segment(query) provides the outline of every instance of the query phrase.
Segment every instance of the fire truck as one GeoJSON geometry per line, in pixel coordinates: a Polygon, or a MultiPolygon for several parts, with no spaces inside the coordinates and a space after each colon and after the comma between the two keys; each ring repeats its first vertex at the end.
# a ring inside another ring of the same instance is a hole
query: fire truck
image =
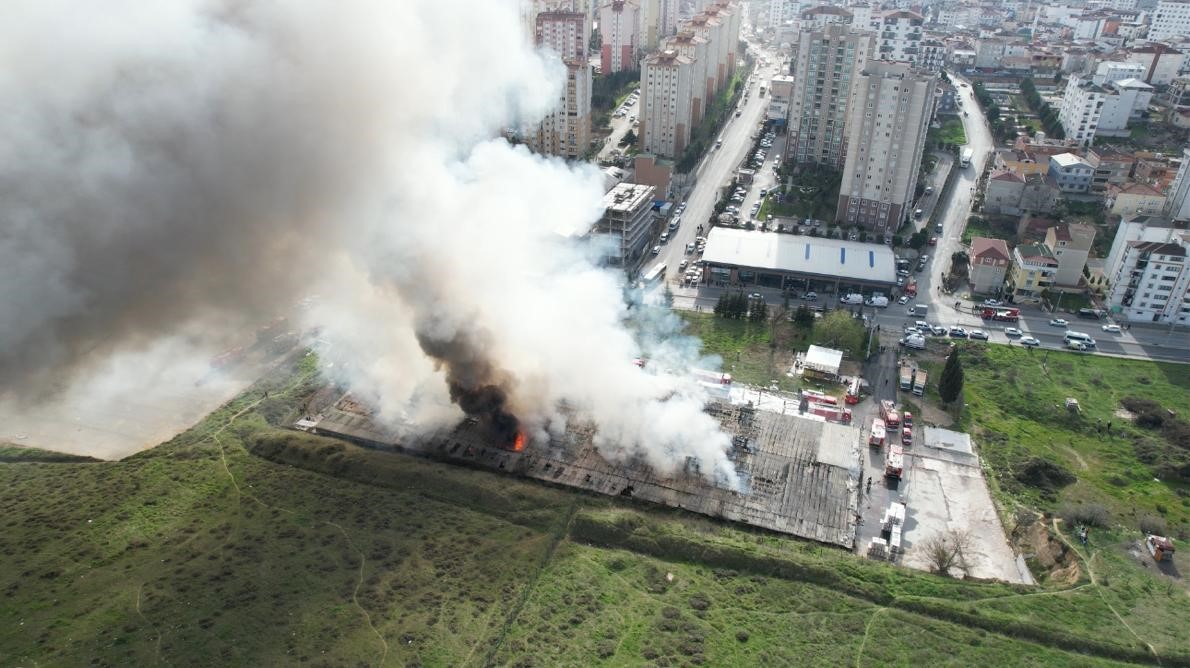
{"type": "Polygon", "coordinates": [[[845,399],[845,402],[850,405],[854,405],[858,403],[860,399],[861,387],[861,380],[857,377],[850,381],[845,399]]]}
{"type": "Polygon", "coordinates": [[[828,421],[846,424],[850,424],[852,420],[852,413],[850,409],[823,403],[809,402],[807,412],[824,418],[828,421]]]}
{"type": "Polygon", "coordinates": [[[814,402],[836,406],[838,405],[838,401],[834,396],[828,395],[822,392],[813,390],[802,390],[801,394],[808,402],[814,402]]]}
{"type": "Polygon", "coordinates": [[[884,422],[879,418],[873,418],[870,423],[869,436],[869,445],[876,447],[883,448],[886,440],[886,427],[884,422]]]}
{"type": "Polygon", "coordinates": [[[981,317],[986,320],[991,320],[1009,322],[1018,322],[1020,312],[1018,308],[984,307],[981,310],[981,317]]]}
{"type": "Polygon", "coordinates": [[[897,428],[900,424],[900,418],[893,401],[889,400],[885,400],[880,402],[880,416],[889,428],[897,428]]]}
{"type": "Polygon", "coordinates": [[[902,448],[897,445],[890,445],[885,456],[885,477],[902,478],[904,457],[902,448]]]}

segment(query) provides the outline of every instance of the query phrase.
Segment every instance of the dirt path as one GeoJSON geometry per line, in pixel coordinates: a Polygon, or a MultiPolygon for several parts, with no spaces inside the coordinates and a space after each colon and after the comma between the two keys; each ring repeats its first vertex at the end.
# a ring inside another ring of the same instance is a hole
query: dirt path
{"type": "Polygon", "coordinates": [[[1052,521],[1053,528],[1059,539],[1071,549],[1083,562],[1086,568],[1092,585],[1103,602],[1118,620],[1137,640],[1149,649],[1157,663],[1161,666],[1161,660],[1160,656],[1154,647],[1139,636],[1105,597],[1091,564],[1096,553],[1092,553],[1089,558],[1081,552],[1062,532],[1059,526],[1060,521],[1056,516],[1052,521]]]}
{"type": "MultiPolygon", "coordinates": [[[[212,440],[219,447],[222,466],[236,491],[238,501],[245,497],[264,508],[283,512],[292,516],[298,514],[294,511],[265,502],[255,495],[243,491],[236,478],[229,468],[226,456],[226,450],[220,437],[224,431],[243,415],[254,409],[264,400],[263,396],[234,414],[221,426],[204,440],[212,440]]],[[[344,527],[330,520],[318,520],[317,522],[334,528],[341,533],[351,551],[357,555],[360,561],[356,583],[352,593],[352,602],[362,615],[369,627],[378,638],[382,646],[382,653],[377,665],[384,665],[389,651],[389,646],[383,635],[374,624],[369,612],[360,604],[358,595],[364,581],[366,565],[366,556],[355,544],[344,527]]]]}
{"type": "Polygon", "coordinates": [[[865,632],[858,650],[855,664],[857,668],[861,667],[861,662],[866,643],[869,637],[871,627],[876,618],[883,612],[889,608],[885,607],[880,607],[871,616],[865,626],[865,632]]]}

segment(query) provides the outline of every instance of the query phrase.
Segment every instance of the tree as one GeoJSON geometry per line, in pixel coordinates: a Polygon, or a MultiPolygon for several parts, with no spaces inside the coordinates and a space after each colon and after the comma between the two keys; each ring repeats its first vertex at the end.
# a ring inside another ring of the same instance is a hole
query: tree
{"type": "Polygon", "coordinates": [[[750,320],[756,322],[762,322],[767,319],[767,303],[762,299],[753,299],[750,306],[749,317],[750,320]]]}
{"type": "Polygon", "coordinates": [[[807,328],[813,326],[815,319],[814,313],[804,303],[797,308],[794,317],[794,323],[800,327],[807,328]]]}
{"type": "Polygon", "coordinates": [[[814,339],[820,345],[845,351],[854,357],[858,357],[863,351],[865,331],[861,321],[853,318],[851,314],[844,310],[837,310],[828,314],[814,325],[814,339]]]}
{"type": "Polygon", "coordinates": [[[638,140],[636,133],[631,129],[629,129],[622,139],[623,144],[631,146],[636,144],[638,140]]]}
{"type": "Polygon", "coordinates": [[[908,243],[909,247],[915,250],[919,250],[927,244],[929,234],[927,230],[923,228],[917,232],[910,236],[908,243]]]}
{"type": "Polygon", "coordinates": [[[968,569],[965,552],[970,549],[971,540],[970,534],[965,531],[951,530],[943,533],[934,534],[923,543],[922,547],[932,570],[937,574],[949,575],[952,567],[959,567],[965,574],[968,569]]]}
{"type": "Polygon", "coordinates": [[[939,394],[944,403],[950,404],[958,399],[962,392],[964,380],[964,374],[959,357],[959,349],[954,347],[949,354],[938,386],[939,394]]]}

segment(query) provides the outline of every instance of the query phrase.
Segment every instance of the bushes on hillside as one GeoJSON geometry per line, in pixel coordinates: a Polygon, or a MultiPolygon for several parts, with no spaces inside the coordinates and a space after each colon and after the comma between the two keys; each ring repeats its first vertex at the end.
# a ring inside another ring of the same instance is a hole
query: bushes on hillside
{"type": "Polygon", "coordinates": [[[1059,514],[1068,524],[1107,527],[1111,516],[1105,506],[1095,503],[1082,503],[1080,504],[1064,504],[1060,510],[1059,514]]]}
{"type": "Polygon", "coordinates": [[[1042,496],[1052,499],[1060,489],[1075,482],[1076,478],[1072,473],[1057,464],[1041,458],[1035,457],[1025,462],[1014,474],[1015,479],[1026,486],[1039,490],[1042,496]]]}
{"type": "Polygon", "coordinates": [[[1172,480],[1190,481],[1190,423],[1167,410],[1157,401],[1140,397],[1124,397],[1120,404],[1135,415],[1134,424],[1144,429],[1159,433],[1164,442],[1142,434],[1134,439],[1134,450],[1139,460],[1152,466],[1159,477],[1172,480]]]}

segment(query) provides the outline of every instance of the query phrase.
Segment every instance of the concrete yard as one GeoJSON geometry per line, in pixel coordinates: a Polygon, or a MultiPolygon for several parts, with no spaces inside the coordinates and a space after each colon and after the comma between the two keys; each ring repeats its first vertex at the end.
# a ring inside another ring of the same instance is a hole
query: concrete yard
{"type": "Polygon", "coordinates": [[[1026,566],[1017,558],[1007,540],[979,464],[978,456],[972,452],[969,437],[947,430],[927,427],[923,445],[917,447],[912,458],[912,468],[904,484],[909,511],[904,534],[905,544],[904,565],[922,570],[929,570],[929,562],[923,550],[915,549],[936,533],[952,530],[965,531],[970,539],[969,549],[965,552],[970,577],[996,579],[1013,583],[1034,584],[1026,566]]]}
{"type": "Polygon", "coordinates": [[[373,447],[406,449],[426,455],[610,495],[623,495],[848,548],[855,544],[860,469],[860,436],[858,428],[721,401],[711,403],[706,409],[733,438],[732,458],[740,475],[740,492],[714,485],[689,463],[673,476],[661,477],[640,461],[610,463],[595,449],[590,428],[571,427],[562,438],[555,438],[546,443],[529,443],[521,453],[494,446],[485,430],[473,420],[466,420],[451,430],[414,438],[374,423],[368,411],[346,397],[314,418],[297,425],[314,433],[343,437],[373,447]]]}

